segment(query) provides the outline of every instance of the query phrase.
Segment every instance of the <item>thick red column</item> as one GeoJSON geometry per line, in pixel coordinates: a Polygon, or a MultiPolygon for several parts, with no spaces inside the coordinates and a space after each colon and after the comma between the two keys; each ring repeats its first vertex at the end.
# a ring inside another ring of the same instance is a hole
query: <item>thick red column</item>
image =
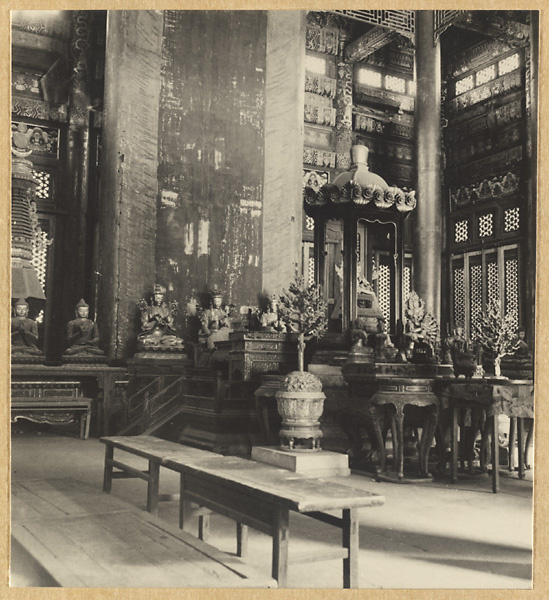
{"type": "Polygon", "coordinates": [[[415,290],[426,303],[426,309],[432,311],[440,325],[441,307],[441,262],[442,240],[441,141],[441,67],[439,42],[434,46],[434,11],[417,11],[416,22],[416,67],[417,89],[415,115],[416,124],[417,190],[418,204],[415,214],[413,235],[414,283],[415,290]]]}

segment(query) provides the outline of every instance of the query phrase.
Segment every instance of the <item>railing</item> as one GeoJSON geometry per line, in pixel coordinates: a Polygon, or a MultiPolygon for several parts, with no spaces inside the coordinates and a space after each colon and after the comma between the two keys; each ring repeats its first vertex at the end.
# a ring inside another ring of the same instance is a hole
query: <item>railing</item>
{"type": "Polygon", "coordinates": [[[149,434],[155,431],[171,418],[177,414],[182,406],[184,378],[180,377],[168,385],[165,385],[165,376],[161,375],[153,380],[143,388],[129,398],[127,402],[126,413],[126,425],[117,435],[125,435],[135,431],[149,434]]]}

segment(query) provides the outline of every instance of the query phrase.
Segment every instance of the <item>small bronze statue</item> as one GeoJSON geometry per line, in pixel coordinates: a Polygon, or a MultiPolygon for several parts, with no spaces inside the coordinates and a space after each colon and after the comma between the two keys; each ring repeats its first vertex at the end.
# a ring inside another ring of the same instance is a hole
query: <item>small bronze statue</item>
{"type": "Polygon", "coordinates": [[[102,362],[105,357],[104,352],[98,347],[99,341],[99,332],[96,324],[89,317],[89,306],[82,298],[77,304],[75,308],[75,318],[67,323],[67,340],[68,346],[63,356],[63,360],[69,362],[102,362]]]}
{"type": "Polygon", "coordinates": [[[469,344],[464,336],[463,327],[457,326],[452,335],[446,338],[445,343],[446,351],[452,363],[455,377],[459,377],[459,375],[463,375],[467,378],[471,378],[476,373],[477,367],[477,361],[474,352],[469,348],[469,344]]]}
{"type": "Polygon", "coordinates": [[[201,340],[206,342],[207,348],[212,352],[215,348],[215,343],[219,341],[224,341],[228,340],[231,327],[230,308],[227,306],[223,306],[223,297],[221,292],[215,286],[210,293],[211,299],[210,307],[202,312],[201,317],[201,330],[199,336],[201,340]]]}
{"type": "Polygon", "coordinates": [[[142,331],[138,336],[138,351],[171,352],[184,352],[184,343],[182,339],[176,336],[174,324],[174,318],[177,313],[178,307],[178,301],[172,301],[168,303],[165,300],[166,289],[163,285],[156,284],[154,287],[154,293],[149,304],[143,299],[136,303],[141,312],[141,327],[142,331]]]}
{"type": "Polygon", "coordinates": [[[29,306],[24,298],[19,298],[14,306],[11,322],[11,352],[12,360],[16,362],[35,362],[40,361],[43,357],[42,353],[37,346],[38,340],[38,327],[36,321],[28,317],[29,306]]]}

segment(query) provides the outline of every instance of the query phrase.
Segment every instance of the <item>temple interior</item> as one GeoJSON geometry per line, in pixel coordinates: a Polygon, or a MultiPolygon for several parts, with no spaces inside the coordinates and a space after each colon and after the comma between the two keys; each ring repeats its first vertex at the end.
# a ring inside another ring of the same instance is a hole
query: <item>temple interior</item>
{"type": "Polygon", "coordinates": [[[539,11],[391,10],[78,10],[12,11],[11,118],[11,427],[12,585],[36,587],[407,588],[531,588],[533,495],[539,11]]]}

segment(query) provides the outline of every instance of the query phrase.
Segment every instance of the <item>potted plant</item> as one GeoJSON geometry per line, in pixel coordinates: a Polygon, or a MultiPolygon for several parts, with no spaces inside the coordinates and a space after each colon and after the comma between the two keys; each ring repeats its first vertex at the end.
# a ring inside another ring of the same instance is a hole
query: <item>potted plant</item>
{"type": "Polygon", "coordinates": [[[501,377],[501,359],[505,356],[513,355],[519,347],[519,340],[516,335],[517,310],[511,310],[502,317],[498,301],[491,300],[477,322],[473,323],[473,330],[472,339],[492,356],[494,363],[494,373],[496,377],[501,377]]]}
{"type": "Polygon", "coordinates": [[[314,337],[319,338],[325,333],[327,326],[327,305],[323,298],[320,287],[315,284],[306,285],[303,277],[296,275],[296,280],[280,295],[279,315],[289,331],[297,333],[298,351],[298,370],[287,375],[282,383],[280,391],[276,393],[278,411],[282,419],[282,427],[280,434],[282,445],[286,445],[292,450],[301,445],[300,449],[319,450],[319,440],[322,435],[319,419],[322,414],[325,397],[320,379],[313,374],[304,371],[304,353],[307,342],[314,337]],[[309,439],[312,444],[309,448],[309,439]]]}

